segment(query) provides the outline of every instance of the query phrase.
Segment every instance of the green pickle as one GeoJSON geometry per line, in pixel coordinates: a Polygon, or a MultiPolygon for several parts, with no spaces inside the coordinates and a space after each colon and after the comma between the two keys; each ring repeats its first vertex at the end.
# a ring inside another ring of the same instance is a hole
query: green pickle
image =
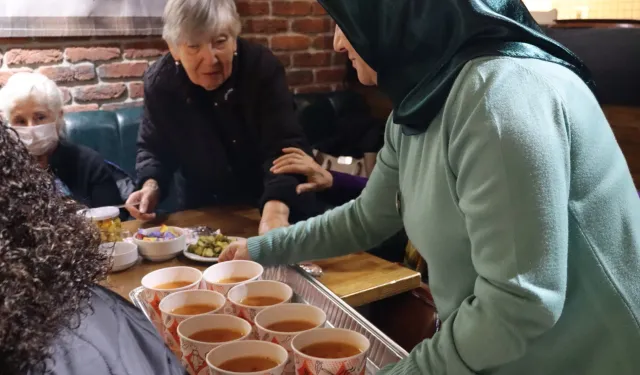
{"type": "Polygon", "coordinates": [[[189,245],[188,251],[197,255],[210,258],[218,257],[221,253],[232,241],[232,240],[225,236],[220,234],[213,236],[200,236],[195,244],[189,245]]]}

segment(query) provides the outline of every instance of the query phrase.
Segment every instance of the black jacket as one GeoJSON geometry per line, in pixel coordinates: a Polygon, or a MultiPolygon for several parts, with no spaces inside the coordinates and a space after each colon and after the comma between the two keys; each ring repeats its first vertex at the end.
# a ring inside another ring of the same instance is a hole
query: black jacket
{"type": "Polygon", "coordinates": [[[58,146],[49,159],[49,164],[52,171],[69,189],[73,199],[89,207],[96,207],[120,205],[123,201],[114,176],[104,159],[98,152],[86,147],[61,140],[58,146]]]}
{"type": "Polygon", "coordinates": [[[296,195],[295,186],[304,180],[302,176],[284,175],[274,176],[269,169],[284,147],[299,147],[308,151],[308,146],[295,116],[293,99],[287,85],[284,69],[278,59],[265,47],[238,39],[238,54],[234,59],[232,75],[219,89],[209,92],[191,82],[182,66],[177,66],[169,53],[151,66],[144,76],[145,98],[144,114],[139,132],[136,168],[140,186],[150,178],[158,181],[163,197],[167,195],[174,172],[178,171],[176,184],[180,209],[190,209],[219,204],[252,204],[262,206],[269,200],[279,200],[288,205],[291,211],[290,220],[294,221],[317,214],[314,194],[296,195]]]}
{"type": "Polygon", "coordinates": [[[138,309],[118,295],[97,285],[93,290],[90,312],[82,319],[78,328],[72,331],[64,331],[53,346],[53,360],[48,366],[51,375],[187,375],[186,371],[180,362],[166,346],[152,324],[138,309]]]}

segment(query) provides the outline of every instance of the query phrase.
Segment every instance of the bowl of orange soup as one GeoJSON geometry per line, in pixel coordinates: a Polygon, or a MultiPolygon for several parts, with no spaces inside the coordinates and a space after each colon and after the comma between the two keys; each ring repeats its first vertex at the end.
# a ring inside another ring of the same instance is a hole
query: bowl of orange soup
{"type": "Polygon", "coordinates": [[[352,374],[364,374],[366,366],[366,356],[370,346],[369,340],[363,335],[357,332],[345,329],[333,328],[319,328],[298,334],[291,343],[294,354],[295,373],[302,374],[316,375],[344,373],[345,369],[349,369],[352,374]]]}
{"type": "Polygon", "coordinates": [[[181,266],[177,267],[170,267],[157,270],[149,273],[142,278],[141,283],[144,289],[142,294],[144,307],[148,313],[152,321],[161,334],[163,330],[160,307],[159,306],[162,299],[170,294],[181,291],[199,289],[202,279],[202,272],[196,268],[181,266]]]}
{"type": "MultiPolygon", "coordinates": [[[[228,292],[227,297],[233,308],[233,314],[248,321],[253,325],[257,314],[266,308],[272,306],[290,302],[293,296],[293,291],[290,286],[281,282],[270,280],[260,280],[243,283],[234,287],[228,292]]],[[[257,331],[255,336],[257,339],[257,331]]]]}
{"type": "Polygon", "coordinates": [[[187,290],[173,293],[163,298],[159,305],[164,330],[163,332],[165,341],[171,350],[180,355],[180,342],[177,330],[178,324],[191,317],[197,315],[216,314],[222,310],[226,302],[226,298],[221,294],[217,292],[206,290],[187,290]]]}
{"type": "Polygon", "coordinates": [[[217,315],[200,315],[189,318],[181,322],[177,327],[177,331],[180,342],[182,361],[191,375],[209,375],[209,370],[206,361],[206,355],[213,349],[226,343],[245,340],[251,334],[252,328],[250,324],[244,320],[230,315],[219,314],[217,315]]]}
{"type": "Polygon", "coordinates": [[[282,346],[288,351],[289,359],[285,367],[285,374],[291,374],[295,373],[293,352],[291,346],[292,339],[300,333],[309,330],[323,327],[326,321],[326,313],[321,309],[316,306],[298,303],[290,303],[286,304],[281,304],[269,307],[261,311],[256,315],[255,322],[255,327],[259,339],[263,341],[272,342],[282,346]]]}
{"type": "Polygon", "coordinates": [[[265,269],[258,263],[251,261],[237,260],[225,262],[216,264],[208,268],[204,271],[203,276],[207,289],[219,292],[226,296],[229,290],[235,286],[245,282],[257,280],[261,278],[265,269]]]}
{"type": "Polygon", "coordinates": [[[288,358],[286,350],[279,345],[272,343],[261,341],[254,341],[248,340],[246,341],[229,343],[219,346],[208,353],[206,360],[212,375],[282,375],[288,358]]]}

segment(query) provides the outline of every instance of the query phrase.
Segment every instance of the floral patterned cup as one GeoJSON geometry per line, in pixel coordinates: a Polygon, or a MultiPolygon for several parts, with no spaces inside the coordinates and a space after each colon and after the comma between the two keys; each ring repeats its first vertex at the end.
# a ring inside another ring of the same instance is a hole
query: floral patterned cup
{"type": "Polygon", "coordinates": [[[220,312],[223,308],[226,302],[226,298],[221,294],[217,292],[206,290],[188,290],[174,293],[162,299],[159,305],[161,313],[163,325],[163,333],[165,342],[170,349],[179,356],[181,355],[180,348],[180,342],[177,330],[178,324],[194,315],[187,315],[177,314],[172,311],[177,308],[189,305],[201,304],[215,306],[215,309],[205,313],[195,315],[211,315],[220,312]]]}
{"type": "MultiPolygon", "coordinates": [[[[246,320],[253,326],[257,313],[271,306],[253,306],[242,304],[246,297],[273,297],[282,301],[275,305],[278,305],[290,302],[293,296],[293,291],[288,285],[277,281],[267,280],[259,280],[237,285],[228,292],[227,297],[233,308],[233,314],[246,320]]],[[[257,333],[254,329],[254,336],[257,340],[257,333]]]]}
{"type": "Polygon", "coordinates": [[[207,354],[213,349],[221,345],[231,342],[245,340],[251,335],[251,327],[249,323],[242,319],[229,315],[220,314],[218,315],[201,315],[189,318],[183,321],[178,325],[177,330],[180,340],[182,362],[190,375],[209,375],[209,370],[206,361],[207,354]],[[199,341],[189,338],[197,332],[209,329],[228,329],[243,333],[243,336],[235,340],[217,343],[199,341]]]}
{"type": "Polygon", "coordinates": [[[282,375],[288,356],[286,350],[279,345],[262,341],[253,341],[250,340],[241,342],[234,342],[222,345],[210,351],[206,358],[210,371],[210,375],[239,375],[243,374],[250,375],[282,375]],[[219,366],[225,362],[246,357],[257,357],[268,358],[279,364],[277,366],[267,370],[247,373],[234,372],[222,370],[219,366]]]}
{"type": "MultiPolygon", "coordinates": [[[[264,269],[260,264],[255,262],[242,260],[235,260],[226,262],[218,263],[206,269],[203,274],[203,278],[207,289],[218,292],[226,296],[230,289],[245,282],[259,280],[262,276],[264,269]],[[247,279],[242,281],[233,283],[221,283],[221,281],[233,278],[242,278],[247,279]]],[[[229,314],[233,314],[233,309],[231,304],[228,302],[224,309],[224,313],[229,314]]]]}
{"type": "Polygon", "coordinates": [[[159,305],[162,299],[170,294],[181,291],[199,289],[202,278],[202,272],[195,268],[189,267],[170,267],[157,270],[149,273],[142,278],[141,283],[144,288],[143,297],[144,308],[148,313],[153,323],[162,335],[163,327],[159,305]],[[183,287],[172,289],[158,289],[157,286],[167,283],[179,281],[190,282],[190,284],[183,287]]]}
{"type": "Polygon", "coordinates": [[[273,324],[288,321],[300,321],[309,322],[311,326],[309,329],[321,328],[326,323],[326,313],[321,309],[312,305],[300,304],[285,304],[268,307],[257,314],[255,320],[255,329],[257,329],[258,338],[261,340],[275,343],[281,345],[287,350],[289,357],[284,370],[284,374],[295,374],[294,358],[291,343],[294,337],[305,331],[293,332],[279,332],[267,328],[273,324]]]}
{"type": "Polygon", "coordinates": [[[294,338],[291,345],[294,352],[294,361],[296,374],[305,375],[323,375],[327,374],[354,375],[364,375],[366,370],[366,358],[370,345],[369,340],[361,334],[350,330],[334,328],[320,328],[301,333],[294,338]],[[311,345],[328,342],[338,342],[348,344],[356,347],[360,349],[362,353],[346,358],[331,359],[314,357],[302,353],[301,350],[311,345]]]}

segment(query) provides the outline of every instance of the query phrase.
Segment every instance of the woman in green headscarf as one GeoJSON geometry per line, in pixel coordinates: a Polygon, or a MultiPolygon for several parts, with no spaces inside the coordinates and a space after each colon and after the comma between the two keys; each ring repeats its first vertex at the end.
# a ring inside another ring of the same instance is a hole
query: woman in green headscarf
{"type": "Polygon", "coordinates": [[[430,287],[442,321],[442,328],[434,337],[418,345],[406,359],[381,371],[385,374],[546,374],[632,375],[640,373],[640,288],[636,287],[640,261],[640,204],[627,164],[593,93],[588,71],[570,51],[544,36],[520,0],[319,0],[336,22],[335,50],[348,54],[363,84],[376,85],[391,98],[395,109],[387,124],[385,144],[366,188],[358,199],[318,217],[234,244],[222,255],[222,259],[251,259],[266,264],[289,264],[305,260],[341,255],[374,246],[403,226],[428,265],[430,287]]]}

